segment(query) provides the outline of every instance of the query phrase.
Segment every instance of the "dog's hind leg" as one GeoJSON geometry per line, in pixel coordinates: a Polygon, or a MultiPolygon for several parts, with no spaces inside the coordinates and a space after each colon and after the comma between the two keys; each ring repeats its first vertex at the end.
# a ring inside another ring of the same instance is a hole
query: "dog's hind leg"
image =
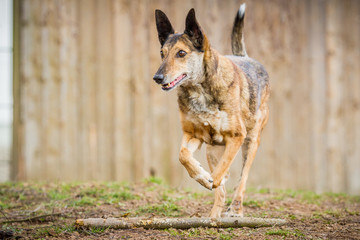
{"type": "Polygon", "coordinates": [[[242,146],[243,164],[243,168],[242,170],[240,182],[238,186],[235,191],[233,199],[231,204],[227,210],[224,215],[227,216],[238,216],[243,217],[243,207],[244,193],[246,188],[246,184],[248,177],[249,171],[256,154],[260,141],[260,135],[263,128],[267,122],[268,118],[268,109],[266,106],[263,110],[259,110],[257,118],[255,125],[252,129],[248,131],[248,134],[242,146]]]}
{"type": "Polygon", "coordinates": [[[194,138],[193,139],[191,135],[184,133],[180,152],[179,159],[182,164],[186,169],[191,178],[195,179],[198,182],[202,185],[210,190],[212,190],[213,185],[213,181],[211,176],[200,164],[193,156],[193,153],[201,146],[202,142],[198,139],[194,138]]]}
{"type": "MultiPolygon", "coordinates": [[[[216,218],[221,217],[221,214],[225,203],[226,195],[225,181],[224,181],[223,180],[222,184],[215,189],[215,194],[214,204],[210,213],[210,217],[216,218]]],[[[207,145],[206,151],[206,155],[210,170],[211,170],[212,173],[224,152],[225,148],[225,146],[217,146],[207,145]]],[[[225,177],[226,181],[229,176],[229,174],[228,173],[225,177]]]]}

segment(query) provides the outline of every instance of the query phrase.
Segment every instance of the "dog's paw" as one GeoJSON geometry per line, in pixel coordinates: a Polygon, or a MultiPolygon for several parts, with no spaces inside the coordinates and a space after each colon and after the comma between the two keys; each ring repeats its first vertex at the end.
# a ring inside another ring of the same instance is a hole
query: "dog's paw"
{"type": "Polygon", "coordinates": [[[218,206],[214,205],[209,215],[210,218],[218,218],[222,217],[222,212],[223,208],[218,206]]]}
{"type": "Polygon", "coordinates": [[[222,185],[225,185],[226,180],[225,176],[222,180],[215,180],[215,178],[213,178],[214,180],[213,184],[213,188],[216,188],[222,185]]]}
{"type": "Polygon", "coordinates": [[[213,180],[208,172],[203,169],[202,170],[199,174],[194,177],[194,179],[207,189],[212,190],[213,186],[213,180]]]}
{"type": "Polygon", "coordinates": [[[238,217],[243,218],[244,216],[242,212],[240,213],[235,213],[230,211],[228,212],[228,211],[221,214],[223,218],[224,217],[238,217]]]}
{"type": "Polygon", "coordinates": [[[241,217],[241,219],[244,215],[243,216],[243,211],[242,209],[238,209],[236,212],[234,209],[232,206],[233,205],[229,206],[225,212],[223,214],[222,212],[222,217],[241,217]]]}
{"type": "Polygon", "coordinates": [[[214,182],[213,183],[213,187],[216,188],[220,186],[221,185],[225,185],[225,183],[227,179],[226,174],[218,174],[214,171],[211,176],[214,182]]]}

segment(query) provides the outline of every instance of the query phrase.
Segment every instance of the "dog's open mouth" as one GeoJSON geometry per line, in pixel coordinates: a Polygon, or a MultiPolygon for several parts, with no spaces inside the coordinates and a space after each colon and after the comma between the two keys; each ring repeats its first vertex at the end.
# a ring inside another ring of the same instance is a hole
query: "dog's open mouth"
{"type": "Polygon", "coordinates": [[[173,81],[169,83],[165,84],[162,84],[162,89],[165,90],[169,90],[173,88],[180,82],[188,76],[186,74],[182,74],[173,81]]]}

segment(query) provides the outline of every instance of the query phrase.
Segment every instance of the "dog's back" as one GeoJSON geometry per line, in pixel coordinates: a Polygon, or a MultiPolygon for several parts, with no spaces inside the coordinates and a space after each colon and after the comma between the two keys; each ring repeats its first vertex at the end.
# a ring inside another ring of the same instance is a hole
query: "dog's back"
{"type": "Polygon", "coordinates": [[[261,101],[263,96],[264,97],[268,98],[269,92],[269,77],[267,72],[261,63],[247,56],[239,56],[229,55],[225,56],[238,66],[245,74],[248,85],[249,97],[249,106],[251,113],[255,113],[259,109],[261,102],[267,102],[265,101],[261,101]]]}

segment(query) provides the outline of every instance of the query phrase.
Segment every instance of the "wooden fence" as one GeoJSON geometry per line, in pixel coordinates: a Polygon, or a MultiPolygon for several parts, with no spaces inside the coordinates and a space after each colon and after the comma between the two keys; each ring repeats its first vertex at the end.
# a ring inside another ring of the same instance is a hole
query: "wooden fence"
{"type": "MultiPolygon", "coordinates": [[[[230,36],[233,20],[241,1],[201,0],[197,1],[183,0],[81,0],[38,0],[26,1],[15,1],[14,18],[15,22],[14,125],[13,178],[23,180],[117,180],[138,181],[153,174],[165,179],[174,186],[198,187],[195,181],[191,180],[178,161],[181,133],[176,96],[175,92],[165,93],[153,82],[152,77],[160,64],[159,46],[155,25],[154,10],[158,8],[166,12],[176,29],[181,33],[184,28],[185,16],[190,8],[194,7],[199,21],[215,49],[224,54],[230,54],[230,36]]],[[[269,72],[271,81],[270,119],[264,131],[260,148],[250,174],[249,185],[261,187],[308,189],[319,191],[347,192],[360,195],[360,1],[354,0],[290,0],[252,0],[247,2],[245,33],[246,44],[249,55],[263,63],[269,72]]],[[[232,166],[230,187],[238,181],[242,160],[238,157],[232,166]]],[[[197,156],[205,165],[205,157],[203,149],[197,156]]]]}

